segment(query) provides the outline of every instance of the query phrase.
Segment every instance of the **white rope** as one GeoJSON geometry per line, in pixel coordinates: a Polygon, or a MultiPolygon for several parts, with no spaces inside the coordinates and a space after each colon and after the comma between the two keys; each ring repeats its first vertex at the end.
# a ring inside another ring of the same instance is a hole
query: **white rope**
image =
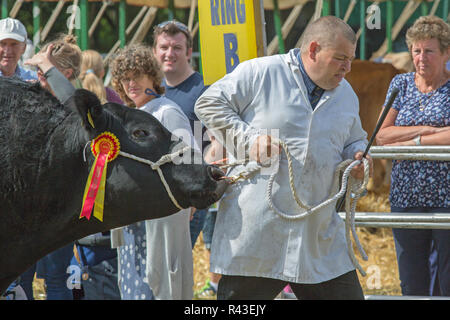
{"type": "MultiPolygon", "coordinates": [[[[301,208],[306,211],[298,214],[288,214],[279,210],[273,203],[273,197],[272,192],[274,180],[279,170],[279,163],[277,169],[270,175],[267,186],[266,193],[269,206],[279,217],[289,220],[296,220],[303,219],[329,205],[334,203],[343,196],[345,195],[346,199],[346,214],[345,221],[346,239],[348,251],[353,264],[360,272],[364,276],[367,274],[359,264],[352,249],[351,233],[361,257],[366,261],[368,258],[361,245],[356,233],[354,220],[357,201],[365,191],[369,178],[369,164],[367,159],[357,160],[346,160],[340,163],[335,170],[332,190],[335,190],[338,186],[340,174],[343,170],[341,188],[337,193],[318,205],[312,206],[305,205],[299,198],[296,191],[294,180],[294,175],[291,157],[286,143],[280,140],[280,145],[282,146],[288,160],[289,182],[292,195],[297,204],[301,208]],[[362,162],[364,165],[364,178],[361,184],[357,180],[350,175],[351,170],[362,162]]],[[[262,167],[259,166],[250,170],[246,169],[237,175],[231,177],[232,184],[240,179],[246,179],[253,173],[262,167]]],[[[244,160],[220,166],[226,168],[238,165],[242,165],[244,160]]]]}
{"type": "MultiPolygon", "coordinates": [[[[157,171],[161,181],[163,184],[169,197],[173,203],[178,209],[182,210],[184,209],[177,201],[173,195],[160,167],[165,164],[171,162],[177,157],[186,152],[191,150],[191,147],[187,146],[181,149],[170,154],[163,155],[157,162],[153,162],[147,159],[141,158],[125,152],[120,150],[118,154],[131,159],[149,165],[152,169],[157,171]]],[[[86,163],[86,151],[87,147],[92,143],[89,140],[85,145],[83,152],[83,159],[86,163]]]]}
{"type": "Polygon", "coordinates": [[[173,161],[173,159],[177,157],[181,154],[192,149],[188,146],[184,147],[184,148],[170,154],[163,155],[157,162],[153,162],[149,160],[139,157],[133,155],[119,150],[119,155],[135,160],[148,165],[154,170],[158,172],[160,179],[163,184],[165,188],[167,193],[175,206],[181,210],[185,209],[179,205],[179,204],[173,195],[160,167],[165,164],[173,161]]]}

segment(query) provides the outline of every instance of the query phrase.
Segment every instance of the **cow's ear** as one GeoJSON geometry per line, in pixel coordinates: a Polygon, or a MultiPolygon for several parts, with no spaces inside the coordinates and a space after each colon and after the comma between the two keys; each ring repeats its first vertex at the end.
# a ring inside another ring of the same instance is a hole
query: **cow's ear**
{"type": "Polygon", "coordinates": [[[83,89],[77,89],[74,94],[66,103],[66,105],[79,114],[82,120],[84,127],[90,131],[98,125],[102,118],[103,112],[101,103],[97,96],[93,93],[87,90],[83,89]]]}

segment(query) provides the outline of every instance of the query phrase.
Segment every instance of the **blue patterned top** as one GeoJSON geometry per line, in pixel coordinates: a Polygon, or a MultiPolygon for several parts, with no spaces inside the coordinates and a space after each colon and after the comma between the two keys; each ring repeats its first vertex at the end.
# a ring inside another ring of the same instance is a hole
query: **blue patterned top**
{"type": "MultiPolygon", "coordinates": [[[[390,198],[391,206],[404,208],[409,207],[425,207],[429,208],[450,207],[449,190],[450,175],[449,170],[449,161],[404,161],[394,160],[391,176],[391,185],[390,198]]],[[[392,106],[398,113],[395,123],[396,126],[416,126],[423,125],[437,127],[450,126],[450,81],[431,93],[421,93],[416,87],[414,79],[415,73],[406,73],[395,76],[390,85],[385,104],[394,86],[399,89],[399,93],[392,106]],[[419,107],[421,100],[424,107],[422,112],[419,107]]]]}

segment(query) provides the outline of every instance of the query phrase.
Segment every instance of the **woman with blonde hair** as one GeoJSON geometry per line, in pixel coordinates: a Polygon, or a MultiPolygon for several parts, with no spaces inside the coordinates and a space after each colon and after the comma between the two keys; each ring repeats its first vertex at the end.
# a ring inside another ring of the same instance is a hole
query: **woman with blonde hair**
{"type": "MultiPolygon", "coordinates": [[[[38,70],[38,79],[42,87],[48,90],[62,102],[68,99],[73,92],[75,86],[77,89],[82,87],[79,77],[82,57],[81,50],[77,45],[76,36],[63,34],[54,40],[44,45],[39,52],[30,59],[24,62],[27,65],[37,66],[38,70]],[[53,74],[58,76],[56,83],[67,82],[70,87],[68,90],[58,85],[58,86],[52,81],[48,81],[53,74]]],[[[25,290],[29,299],[33,299],[32,282],[36,271],[36,277],[45,279],[47,300],[73,300],[72,290],[68,288],[67,282],[70,275],[67,271],[70,265],[73,254],[73,243],[56,250],[44,257],[22,275],[21,284],[25,290]]]]}
{"type": "MultiPolygon", "coordinates": [[[[450,56],[450,25],[438,17],[424,16],[419,18],[407,32],[406,40],[416,71],[397,75],[391,82],[387,97],[390,97],[394,87],[398,88],[399,92],[377,136],[377,144],[383,146],[450,145],[450,72],[445,68],[450,56]]],[[[432,247],[436,249],[437,257],[437,271],[441,296],[450,296],[450,230],[430,229],[393,229],[402,291],[402,295],[430,295],[433,277],[430,266],[434,265],[432,247]]],[[[450,213],[449,188],[449,161],[394,160],[391,177],[390,203],[392,212],[423,213],[450,213]]]]}
{"type": "Polygon", "coordinates": [[[82,52],[82,60],[80,78],[82,82],[83,88],[95,93],[98,97],[102,103],[113,102],[123,104],[123,102],[115,91],[109,87],[105,87],[102,80],[105,74],[105,71],[102,57],[97,51],[93,50],[86,50],[82,52]]]}
{"type": "MultiPolygon", "coordinates": [[[[50,47],[52,47],[51,54],[51,58],[52,66],[56,67],[72,84],[76,88],[81,88],[82,85],[79,79],[82,57],[82,50],[78,47],[76,37],[72,35],[61,34],[54,40],[44,45],[36,56],[45,54],[50,47]]],[[[38,78],[42,86],[54,94],[54,91],[47,81],[46,69],[45,71],[38,67],[38,78]]],[[[29,61],[33,59],[34,57],[25,64],[30,64],[29,61]]]]}
{"type": "MultiPolygon", "coordinates": [[[[84,88],[94,92],[102,101],[102,103],[109,102],[123,103],[114,91],[109,89],[113,94],[111,99],[107,94],[101,94],[106,91],[102,81],[93,73],[95,69],[101,77],[104,73],[101,55],[94,51],[86,54],[75,45],[76,39],[71,36],[64,36],[58,40],[47,45],[36,55],[25,63],[39,68],[41,84],[49,90],[63,103],[72,96],[76,88],[84,88]],[[96,86],[90,86],[91,80],[97,82],[96,86]],[[68,61],[67,57],[74,59],[68,61]],[[63,55],[64,51],[67,56],[63,55]]],[[[69,245],[67,251],[63,248],[65,256],[54,266],[59,268],[64,267],[59,273],[65,285],[68,274],[66,272],[67,266],[60,265],[62,261],[64,264],[69,257],[69,264],[81,267],[84,275],[89,277],[81,279],[85,300],[97,300],[102,299],[113,300],[120,299],[119,289],[117,285],[117,252],[110,248],[109,233],[100,233],[85,237],[76,241],[77,257],[73,256],[73,244],[69,245]]],[[[60,296],[56,298],[71,299],[71,292],[69,296],[60,296]]],[[[37,269],[39,274],[39,263],[37,269]]]]}

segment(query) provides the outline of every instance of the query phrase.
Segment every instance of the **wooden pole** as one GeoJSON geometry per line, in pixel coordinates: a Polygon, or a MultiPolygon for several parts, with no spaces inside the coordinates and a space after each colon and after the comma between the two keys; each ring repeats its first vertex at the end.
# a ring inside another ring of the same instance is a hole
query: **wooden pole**
{"type": "Polygon", "coordinates": [[[346,23],[348,21],[354,8],[356,5],[356,0],[351,0],[351,1],[348,6],[345,14],[343,19],[346,23]]]}
{"type": "Polygon", "coordinates": [[[435,0],[431,9],[429,15],[433,16],[435,15],[440,2],[440,0],[435,0]]]}
{"type": "MultiPolygon", "coordinates": [[[[320,18],[322,11],[322,0],[318,0],[316,3],[314,14],[313,14],[308,22],[308,25],[317,19],[320,18]]],[[[295,46],[297,48],[299,48],[301,45],[303,33],[302,34],[299,38],[295,46]]]]}
{"type": "Polygon", "coordinates": [[[91,38],[98,24],[107,8],[109,4],[107,1],[103,1],[101,7],[89,29],[88,34],[89,38],[91,38]]]}
{"type": "Polygon", "coordinates": [[[255,23],[255,31],[257,51],[257,57],[267,56],[267,50],[266,46],[267,44],[265,28],[264,17],[264,9],[263,0],[253,0],[253,4],[255,23]]]}
{"type": "Polygon", "coordinates": [[[136,32],[130,42],[130,44],[137,42],[141,42],[144,38],[151,26],[156,15],[158,9],[155,7],[150,7],[150,8],[147,12],[141,24],[138,28],[136,32]]]}
{"type": "MultiPolygon", "coordinates": [[[[125,31],[126,35],[129,35],[136,25],[141,19],[149,8],[150,7],[144,6],[137,15],[132,22],[125,31]]],[[[120,47],[121,42],[119,39],[113,46],[109,52],[105,57],[103,61],[105,65],[107,64],[109,59],[114,52],[120,47]]]]}
{"type": "Polygon", "coordinates": [[[64,0],[59,0],[49,19],[44,27],[42,32],[41,35],[41,41],[44,42],[48,35],[56,20],[64,6],[65,2],[64,0]]]}
{"type": "MultiPolygon", "coordinates": [[[[392,41],[394,41],[400,32],[402,28],[406,23],[411,16],[419,6],[420,2],[412,0],[409,0],[407,4],[399,17],[396,21],[395,25],[392,29],[392,41]]],[[[372,54],[370,60],[372,60],[382,56],[387,52],[388,45],[388,41],[386,38],[385,40],[378,50],[372,54]]]]}
{"type": "Polygon", "coordinates": [[[193,39],[198,31],[199,27],[199,23],[197,21],[193,28],[190,32],[191,32],[191,36],[193,39]]]}
{"type": "Polygon", "coordinates": [[[198,0],[191,0],[191,4],[190,9],[188,23],[188,30],[192,32],[193,25],[197,3],[198,0]]]}
{"type": "MultiPolygon", "coordinates": [[[[286,39],[289,33],[292,29],[294,25],[304,6],[304,2],[303,4],[297,5],[292,9],[281,30],[281,32],[283,39],[286,39]]],[[[272,40],[268,46],[267,51],[267,55],[272,55],[276,53],[278,41],[278,36],[276,35],[272,40]]]]}
{"type": "Polygon", "coordinates": [[[15,18],[17,15],[24,1],[25,0],[16,0],[13,6],[13,7],[10,12],[9,15],[11,18],[15,18]]]}

